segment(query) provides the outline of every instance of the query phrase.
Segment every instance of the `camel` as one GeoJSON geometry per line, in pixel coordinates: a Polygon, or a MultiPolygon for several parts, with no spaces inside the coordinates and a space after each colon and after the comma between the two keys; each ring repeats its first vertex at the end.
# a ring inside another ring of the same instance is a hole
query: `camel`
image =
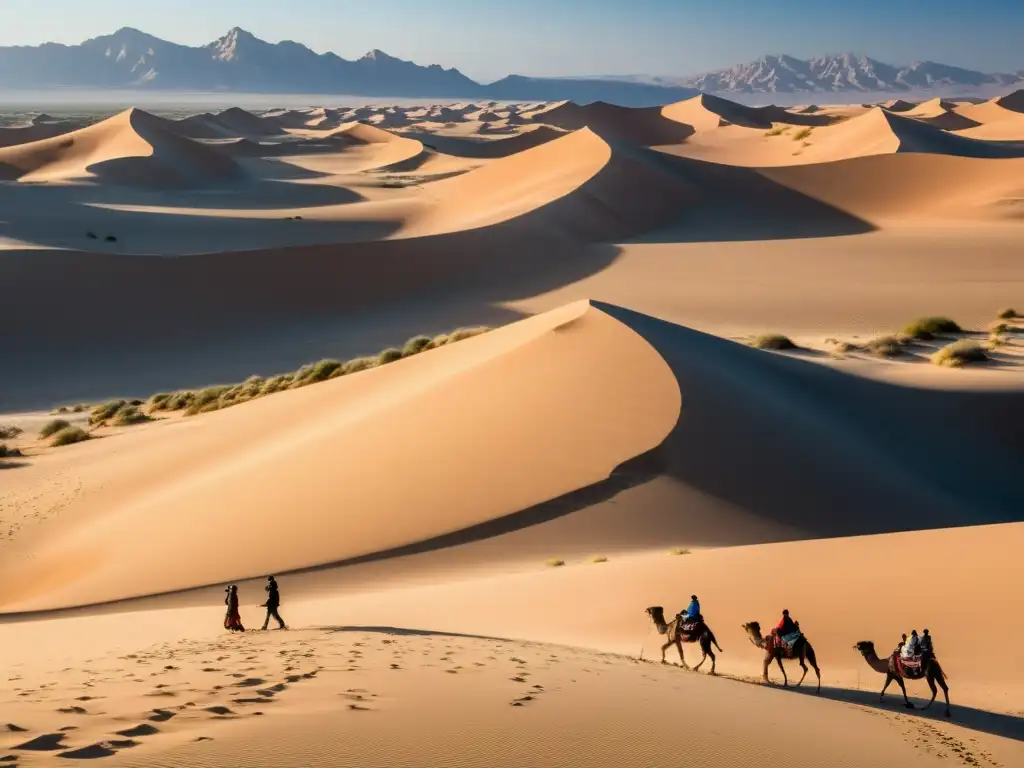
{"type": "Polygon", "coordinates": [[[715,675],[716,657],[712,649],[712,644],[722,652],[713,633],[702,620],[699,633],[687,634],[682,631],[682,623],[678,616],[671,621],[666,623],[662,606],[653,606],[645,610],[653,622],[659,634],[667,636],[667,642],[661,647],[662,663],[666,663],[665,652],[673,643],[677,647],[683,668],[688,670],[692,669],[686,663],[683,652],[682,643],[689,643],[698,642],[703,654],[702,660],[691,670],[697,672],[710,655],[712,665],[710,674],[715,675]]]}
{"type": "Polygon", "coordinates": [[[768,669],[773,658],[777,663],[784,677],[784,687],[788,687],[788,679],[783,663],[783,659],[797,659],[803,671],[800,680],[796,683],[796,687],[800,687],[808,672],[808,667],[804,660],[809,661],[817,676],[817,693],[820,693],[821,677],[814,650],[808,640],[802,635],[791,648],[784,646],[773,635],[766,638],[762,637],[759,622],[753,621],[742,625],[752,643],[765,651],[763,671],[763,678],[765,682],[769,682],[768,669]]]}
{"type": "Polygon", "coordinates": [[[895,680],[901,689],[904,697],[906,709],[915,709],[914,704],[908,699],[904,679],[926,679],[932,694],[931,699],[924,709],[929,708],[935,701],[937,694],[937,686],[942,688],[946,704],[945,717],[951,717],[951,713],[948,687],[944,673],[936,658],[930,654],[923,659],[920,673],[916,675],[908,674],[897,662],[895,651],[888,659],[883,660],[878,657],[873,643],[869,641],[860,641],[853,647],[861,654],[872,669],[881,674],[886,675],[886,680],[880,695],[880,702],[884,700],[886,689],[895,680]]]}

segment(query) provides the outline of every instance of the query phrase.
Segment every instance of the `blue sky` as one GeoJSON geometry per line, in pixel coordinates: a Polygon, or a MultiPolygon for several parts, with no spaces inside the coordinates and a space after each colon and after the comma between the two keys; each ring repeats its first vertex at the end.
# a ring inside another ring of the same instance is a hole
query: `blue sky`
{"type": "Polygon", "coordinates": [[[853,50],[896,64],[924,58],[987,71],[1024,70],[1024,0],[586,0],[242,0],[0,0],[0,45],[37,44],[46,41],[74,43],[130,25],[175,42],[192,45],[207,43],[237,25],[273,42],[290,38],[321,52],[329,50],[351,59],[375,47],[402,58],[457,67],[470,76],[485,81],[513,73],[536,75],[608,74],[690,74],[740,63],[766,53],[789,53],[799,57],[853,50]]]}

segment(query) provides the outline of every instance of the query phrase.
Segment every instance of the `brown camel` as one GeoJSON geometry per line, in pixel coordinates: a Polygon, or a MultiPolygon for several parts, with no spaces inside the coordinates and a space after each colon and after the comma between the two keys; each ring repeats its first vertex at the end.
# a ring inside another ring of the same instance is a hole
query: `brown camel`
{"type": "Polygon", "coordinates": [[[925,678],[933,694],[925,709],[929,708],[935,701],[937,694],[937,686],[943,690],[946,703],[945,717],[951,717],[948,686],[942,669],[934,655],[928,654],[924,657],[919,672],[915,674],[908,671],[897,661],[897,651],[893,653],[888,659],[884,660],[878,657],[873,643],[869,641],[860,641],[853,647],[861,654],[872,669],[881,674],[886,675],[886,680],[880,695],[880,701],[884,700],[885,692],[891,682],[896,681],[903,693],[906,708],[915,709],[913,703],[908,700],[904,679],[916,680],[925,678]]]}
{"type": "Polygon", "coordinates": [[[769,682],[768,671],[770,664],[773,659],[777,662],[784,679],[784,687],[788,687],[788,679],[783,663],[783,659],[797,659],[803,671],[800,680],[796,683],[796,687],[800,687],[808,672],[808,667],[804,660],[809,661],[817,676],[817,693],[820,693],[820,670],[817,665],[814,649],[803,635],[790,647],[784,645],[775,637],[771,635],[767,638],[762,637],[759,622],[753,621],[742,626],[755,646],[765,650],[765,654],[763,670],[763,678],[765,682],[769,682]]]}
{"type": "Polygon", "coordinates": [[[672,644],[676,645],[682,665],[685,669],[690,669],[685,661],[682,644],[698,642],[703,654],[702,660],[692,670],[697,672],[710,655],[712,665],[710,673],[714,676],[716,665],[716,657],[712,649],[713,644],[721,653],[722,650],[709,627],[702,620],[696,632],[690,633],[684,632],[682,622],[678,616],[669,622],[665,621],[663,607],[659,606],[653,606],[645,610],[653,622],[659,634],[667,636],[667,642],[661,647],[662,663],[666,663],[665,652],[672,644]]]}

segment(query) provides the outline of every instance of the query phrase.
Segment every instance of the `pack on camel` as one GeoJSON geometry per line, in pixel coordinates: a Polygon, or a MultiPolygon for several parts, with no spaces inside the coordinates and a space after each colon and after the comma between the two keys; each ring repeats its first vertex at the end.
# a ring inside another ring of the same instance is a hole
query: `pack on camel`
{"type": "MultiPolygon", "coordinates": [[[[813,667],[817,677],[817,692],[820,693],[821,677],[814,650],[802,632],[793,641],[788,643],[774,632],[763,638],[761,632],[760,623],[753,621],[742,625],[752,643],[765,651],[763,670],[763,678],[765,682],[769,681],[768,670],[772,660],[776,661],[783,675],[784,681],[784,686],[788,686],[788,679],[783,663],[783,659],[797,659],[803,671],[802,676],[795,686],[800,687],[808,672],[808,667],[805,660],[813,667]]],[[[795,625],[799,632],[799,623],[795,625]]]]}
{"type": "Polygon", "coordinates": [[[881,674],[886,675],[886,680],[880,695],[880,701],[884,700],[886,689],[895,680],[901,689],[904,697],[906,708],[911,709],[915,708],[908,698],[904,680],[916,680],[925,679],[930,687],[932,695],[926,709],[933,704],[937,696],[937,686],[942,688],[946,704],[945,717],[951,717],[948,687],[944,673],[933,653],[926,653],[912,659],[903,659],[898,649],[891,654],[888,659],[879,659],[873,643],[869,641],[860,641],[853,647],[861,654],[872,669],[881,674]]]}
{"type": "Polygon", "coordinates": [[[712,649],[712,645],[722,652],[713,633],[701,617],[695,621],[684,621],[678,616],[669,622],[665,621],[663,606],[653,606],[645,610],[653,622],[659,634],[667,636],[667,641],[661,647],[661,663],[666,663],[665,652],[673,644],[677,646],[682,666],[686,669],[690,669],[685,660],[683,651],[682,643],[691,643],[698,642],[703,654],[702,660],[692,669],[697,672],[709,656],[712,663],[711,674],[715,674],[716,657],[712,649]]]}

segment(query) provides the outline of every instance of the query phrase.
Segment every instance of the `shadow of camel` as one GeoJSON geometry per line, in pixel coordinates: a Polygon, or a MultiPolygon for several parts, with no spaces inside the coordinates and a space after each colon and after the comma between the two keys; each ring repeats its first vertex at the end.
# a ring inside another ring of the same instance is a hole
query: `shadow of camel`
{"type": "MultiPolygon", "coordinates": [[[[952,719],[945,718],[940,696],[930,709],[923,709],[928,700],[908,695],[916,709],[905,709],[898,691],[894,694],[890,692],[887,698],[880,702],[878,692],[826,686],[822,686],[820,694],[815,694],[813,687],[785,687],[771,683],[771,687],[801,695],[824,698],[832,701],[863,706],[876,710],[903,714],[909,717],[940,722],[950,722],[964,728],[1018,741],[1024,741],[1024,718],[961,705],[954,701],[951,705],[953,714],[952,719]]],[[[729,678],[746,684],[763,685],[761,682],[740,678],[729,678]]],[[[879,682],[885,678],[879,674],[879,682]]]]}

